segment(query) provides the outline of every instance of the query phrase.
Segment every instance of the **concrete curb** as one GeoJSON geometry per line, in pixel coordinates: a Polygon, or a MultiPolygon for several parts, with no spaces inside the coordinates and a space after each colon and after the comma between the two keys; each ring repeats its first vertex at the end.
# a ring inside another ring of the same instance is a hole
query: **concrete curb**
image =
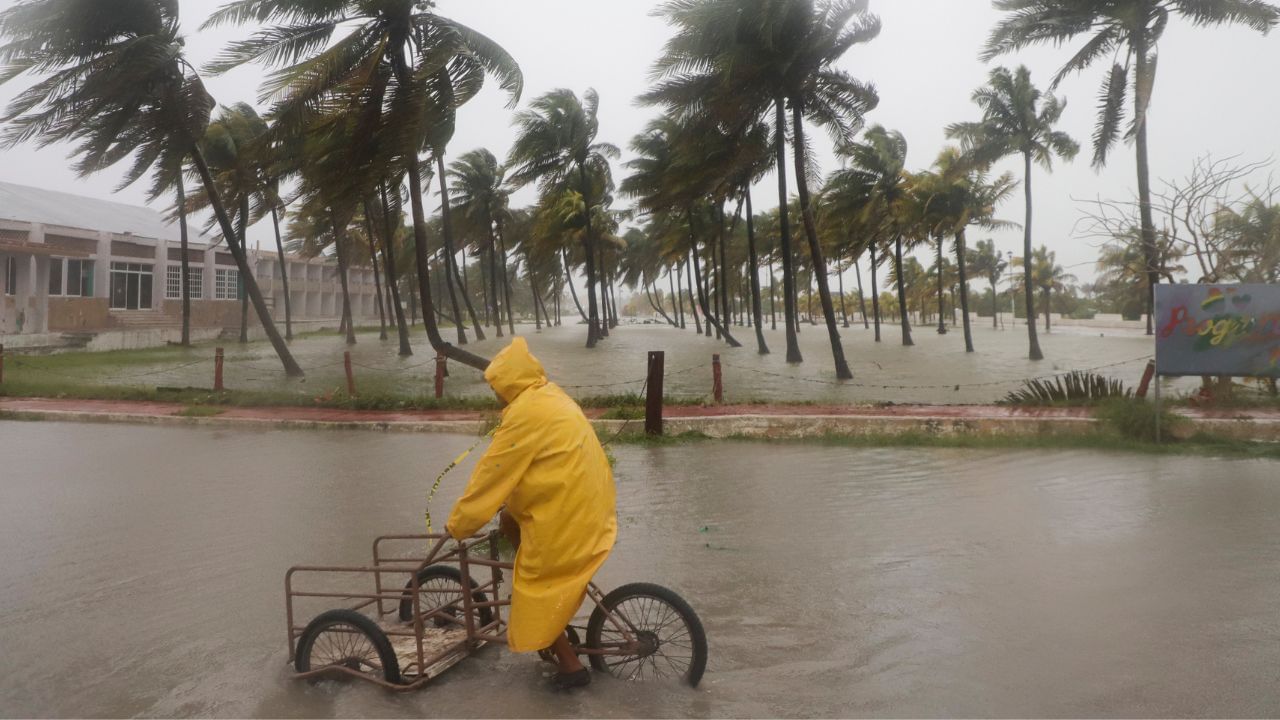
{"type": "MultiPolygon", "coordinates": [[[[664,423],[667,435],[698,434],[711,438],[808,439],[831,437],[860,437],[910,434],[940,437],[1021,437],[1080,436],[1096,430],[1097,421],[1087,417],[990,416],[984,417],[865,415],[786,415],[742,414],[718,416],[667,418],[664,423]]],[[[267,428],[285,430],[357,430],[408,433],[442,433],[478,436],[491,426],[484,419],[400,420],[349,420],[345,421],[226,416],[188,417],[182,415],[107,411],[1,408],[0,419],[131,424],[221,428],[267,428]]],[[[1184,418],[1191,430],[1237,440],[1280,442],[1280,419],[1260,418],[1184,418]]],[[[604,435],[643,431],[643,420],[592,420],[594,426],[604,435]]]]}

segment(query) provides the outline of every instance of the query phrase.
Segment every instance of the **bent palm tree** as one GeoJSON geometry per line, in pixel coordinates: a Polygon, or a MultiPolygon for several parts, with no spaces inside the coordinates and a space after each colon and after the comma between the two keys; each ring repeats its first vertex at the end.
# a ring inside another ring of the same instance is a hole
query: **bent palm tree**
{"type": "Polygon", "coordinates": [[[323,0],[235,0],[212,14],[203,27],[232,23],[279,21],[281,25],[265,27],[243,40],[231,43],[210,68],[222,72],[252,61],[280,67],[264,84],[264,96],[277,100],[273,111],[274,127],[283,134],[300,134],[327,114],[354,115],[357,129],[350,136],[354,170],[370,179],[366,190],[371,192],[390,165],[408,176],[420,304],[429,340],[436,351],[477,369],[486,368],[488,360],[444,341],[438,328],[430,283],[431,251],[428,247],[422,183],[425,174],[418,155],[426,147],[442,162],[444,145],[451,138],[454,111],[479,92],[487,76],[495,77],[514,105],[524,86],[519,67],[506,51],[482,33],[434,12],[434,4],[408,0],[323,0]]]}
{"type": "Polygon", "coordinates": [[[63,142],[75,142],[76,171],[83,176],[132,157],[122,185],[129,185],[152,172],[152,200],[171,188],[187,157],[191,159],[212,202],[215,214],[265,333],[290,377],[303,374],[276,328],[258,286],[245,249],[239,240],[199,145],[215,103],[182,51],[177,3],[161,0],[122,0],[108,4],[95,0],[23,0],[0,13],[0,37],[8,41],[0,47],[0,84],[27,73],[48,75],[17,96],[0,118],[6,126],[2,142],[9,146],[32,139],[42,146],[63,142]]]}
{"type": "Polygon", "coordinates": [[[545,196],[558,188],[576,188],[586,206],[583,245],[586,256],[588,307],[588,348],[594,348],[605,330],[601,326],[596,284],[604,278],[599,271],[595,233],[592,222],[593,208],[599,206],[612,183],[609,160],[621,157],[618,148],[608,143],[597,142],[599,96],[593,89],[588,89],[581,100],[571,90],[557,89],[536,99],[529,109],[518,114],[515,121],[520,131],[506,163],[511,169],[510,182],[518,188],[537,182],[545,196]]]}

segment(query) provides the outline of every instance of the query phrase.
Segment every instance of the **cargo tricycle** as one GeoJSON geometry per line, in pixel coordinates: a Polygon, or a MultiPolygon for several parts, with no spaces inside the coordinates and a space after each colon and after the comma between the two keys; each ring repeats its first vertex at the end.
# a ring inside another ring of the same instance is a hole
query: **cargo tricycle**
{"type": "MultiPolygon", "coordinates": [[[[360,567],[297,566],[288,570],[285,580],[290,660],[300,678],[352,677],[398,691],[416,690],[488,643],[504,643],[507,624],[502,610],[512,603],[502,592],[504,574],[515,566],[500,558],[497,530],[456,541],[445,534],[379,536],[373,543],[373,565],[360,567]]],[[[566,632],[576,652],[587,659],[593,669],[627,681],[678,680],[695,687],[703,676],[707,659],[707,640],[697,613],[679,595],[664,587],[646,583],[630,583],[605,594],[592,582],[586,593],[593,606],[585,625],[571,624],[566,632]]],[[[546,650],[542,659],[555,661],[546,650]]]]}

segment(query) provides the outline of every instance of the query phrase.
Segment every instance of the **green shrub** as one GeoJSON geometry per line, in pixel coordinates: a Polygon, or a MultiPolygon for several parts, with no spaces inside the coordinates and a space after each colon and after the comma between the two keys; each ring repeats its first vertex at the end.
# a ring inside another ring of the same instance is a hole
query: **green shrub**
{"type": "Polygon", "coordinates": [[[1154,404],[1144,400],[1116,398],[1103,403],[1098,408],[1094,415],[1113,431],[1127,438],[1147,442],[1155,442],[1157,438],[1158,425],[1164,438],[1172,437],[1176,426],[1181,421],[1179,417],[1168,411],[1158,412],[1154,404]]]}
{"type": "Polygon", "coordinates": [[[1008,394],[1000,403],[1006,405],[1029,406],[1040,406],[1064,404],[1077,405],[1091,405],[1107,399],[1132,397],[1132,390],[1125,387],[1123,381],[1092,373],[1075,371],[1066,375],[1045,379],[1036,379],[1025,381],[1023,387],[1008,394]]]}

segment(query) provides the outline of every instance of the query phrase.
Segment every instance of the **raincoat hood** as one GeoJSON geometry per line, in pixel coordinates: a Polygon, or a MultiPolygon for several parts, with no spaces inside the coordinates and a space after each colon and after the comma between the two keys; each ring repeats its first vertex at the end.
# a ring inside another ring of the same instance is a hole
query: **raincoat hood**
{"type": "Polygon", "coordinates": [[[484,378],[493,389],[507,404],[512,403],[519,395],[529,388],[544,385],[548,382],[544,368],[538,360],[532,355],[524,338],[517,337],[505,348],[497,354],[485,370],[484,378]]]}

